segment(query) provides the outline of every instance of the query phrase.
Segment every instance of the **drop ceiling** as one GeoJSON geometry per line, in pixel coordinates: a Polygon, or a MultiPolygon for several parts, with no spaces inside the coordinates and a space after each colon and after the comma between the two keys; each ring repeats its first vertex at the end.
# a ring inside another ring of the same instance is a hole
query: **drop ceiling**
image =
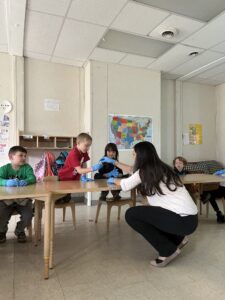
{"type": "Polygon", "coordinates": [[[144,68],[163,72],[163,78],[170,78],[215,85],[225,82],[225,0],[219,0],[119,0],[4,0],[0,0],[0,52],[6,52],[13,55],[19,55],[59,63],[82,67],[89,60],[94,60],[144,68]],[[161,35],[164,30],[175,30],[175,35],[171,38],[165,38],[161,35]],[[198,52],[198,56],[190,56],[190,52],[198,52]]]}

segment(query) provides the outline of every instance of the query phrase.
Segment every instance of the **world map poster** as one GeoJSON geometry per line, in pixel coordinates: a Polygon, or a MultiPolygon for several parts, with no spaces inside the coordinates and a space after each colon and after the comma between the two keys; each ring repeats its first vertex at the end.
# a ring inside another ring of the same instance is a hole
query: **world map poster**
{"type": "Polygon", "coordinates": [[[147,141],[152,142],[152,118],[150,117],[149,117],[122,115],[108,114],[108,132],[109,142],[117,144],[118,149],[123,150],[127,150],[132,149],[135,144],[142,141],[147,141]]]}

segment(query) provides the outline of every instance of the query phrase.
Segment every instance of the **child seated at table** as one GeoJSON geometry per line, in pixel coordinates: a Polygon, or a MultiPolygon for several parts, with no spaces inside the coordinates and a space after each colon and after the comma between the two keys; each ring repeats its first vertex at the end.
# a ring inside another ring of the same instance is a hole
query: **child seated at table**
{"type": "MultiPolygon", "coordinates": [[[[121,169],[117,167],[110,163],[103,163],[103,167],[96,173],[94,178],[97,179],[107,179],[111,177],[117,178],[121,178],[123,177],[123,173],[121,169]]],[[[104,156],[116,160],[118,160],[119,153],[117,148],[116,144],[112,143],[108,143],[105,148],[105,152],[104,156]]],[[[119,190],[111,190],[111,192],[113,196],[113,200],[119,200],[121,199],[120,192],[119,190]]],[[[109,191],[102,191],[100,195],[99,200],[106,201],[106,198],[109,193],[109,191]]]]}
{"type": "MultiPolygon", "coordinates": [[[[36,183],[36,178],[34,175],[32,167],[26,163],[27,150],[20,146],[15,146],[9,149],[9,158],[11,162],[1,167],[0,168],[0,186],[3,186],[17,188],[36,183]]],[[[17,224],[15,229],[15,233],[18,242],[22,243],[26,242],[26,235],[24,231],[31,223],[32,217],[32,200],[26,198],[24,199],[14,199],[10,200],[0,201],[0,243],[4,243],[6,240],[6,233],[8,229],[8,223],[12,214],[16,211],[21,216],[20,220],[17,224]]]]}
{"type": "Polygon", "coordinates": [[[76,142],[76,146],[71,150],[66,158],[64,166],[58,171],[59,180],[61,181],[76,180],[89,181],[89,179],[81,175],[85,175],[88,173],[96,171],[102,168],[102,164],[97,163],[99,164],[94,165],[91,167],[86,167],[86,162],[90,160],[88,153],[92,143],[92,138],[89,134],[85,133],[82,133],[77,136],[76,142]]]}
{"type": "MultiPolygon", "coordinates": [[[[221,187],[217,190],[208,192],[203,192],[203,193],[200,197],[201,200],[203,204],[207,203],[209,201],[211,205],[216,213],[217,217],[217,222],[220,223],[224,223],[225,221],[224,215],[223,214],[220,210],[218,205],[216,201],[216,198],[224,197],[225,195],[225,188],[221,187]]],[[[178,175],[182,176],[187,174],[190,172],[188,172],[183,168],[186,166],[187,162],[188,161],[184,158],[180,156],[177,156],[173,161],[174,170],[178,175]]],[[[187,188],[190,194],[192,195],[194,191],[193,188],[189,188],[191,187],[187,188]]]]}

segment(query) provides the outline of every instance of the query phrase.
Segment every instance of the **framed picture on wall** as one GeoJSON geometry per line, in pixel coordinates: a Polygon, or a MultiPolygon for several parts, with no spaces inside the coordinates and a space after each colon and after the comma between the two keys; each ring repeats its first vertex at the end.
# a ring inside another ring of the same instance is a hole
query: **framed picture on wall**
{"type": "Polygon", "coordinates": [[[142,141],[147,141],[152,142],[153,134],[152,121],[151,117],[142,116],[122,115],[112,114],[108,114],[108,141],[116,144],[119,150],[128,150],[132,149],[135,144],[142,141]]]}

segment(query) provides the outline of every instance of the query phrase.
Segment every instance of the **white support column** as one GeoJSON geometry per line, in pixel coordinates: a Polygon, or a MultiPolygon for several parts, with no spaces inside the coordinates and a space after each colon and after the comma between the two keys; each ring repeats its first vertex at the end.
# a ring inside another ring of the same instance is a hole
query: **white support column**
{"type": "Polygon", "coordinates": [[[183,82],[178,80],[176,80],[175,89],[175,114],[176,118],[175,127],[175,135],[176,145],[175,143],[176,156],[182,155],[183,153],[183,141],[182,137],[183,131],[183,105],[182,92],[183,94],[182,88],[183,82]]]}

